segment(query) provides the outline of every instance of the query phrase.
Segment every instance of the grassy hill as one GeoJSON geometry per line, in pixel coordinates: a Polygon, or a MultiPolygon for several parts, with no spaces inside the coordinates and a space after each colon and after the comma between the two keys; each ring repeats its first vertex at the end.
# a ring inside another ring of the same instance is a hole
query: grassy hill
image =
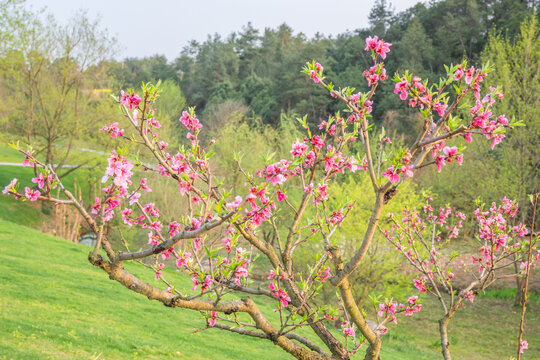
{"type": "Polygon", "coordinates": [[[42,234],[36,231],[0,220],[0,359],[188,359],[213,359],[219,353],[222,359],[251,358],[255,356],[265,359],[279,359],[284,357],[271,343],[254,339],[239,338],[216,330],[208,330],[201,333],[190,334],[205,324],[204,320],[195,313],[179,309],[168,309],[159,303],[150,301],[109,280],[104,272],[91,266],[86,259],[89,248],[69,243],[61,239],[42,234]],[[242,345],[235,344],[239,339],[242,345]]]}
{"type": "MultiPolygon", "coordinates": [[[[18,201],[9,196],[0,196],[0,219],[35,228],[39,228],[42,223],[47,220],[47,216],[36,207],[34,203],[18,201]]],[[[18,191],[24,193],[24,186],[34,187],[37,185],[30,181],[35,176],[34,168],[4,165],[0,165],[0,191],[14,178],[17,178],[20,185],[18,191]]],[[[62,181],[68,189],[73,191],[75,182],[81,191],[82,199],[88,202],[90,185],[88,180],[91,171],[83,168],[67,175],[62,181]]],[[[24,159],[24,155],[18,152],[2,141],[2,134],[0,134],[0,163],[16,163],[20,164],[24,159]]],[[[51,194],[56,196],[56,189],[51,194]]],[[[80,151],[74,155],[81,156],[80,151]]],[[[93,177],[98,176],[94,174],[93,177]]]]}
{"type": "MultiPolygon", "coordinates": [[[[236,335],[213,329],[192,333],[204,325],[204,320],[196,313],[180,309],[170,309],[131,292],[117,283],[109,281],[105,273],[91,266],[86,260],[89,249],[0,219],[0,359],[229,359],[283,359],[292,358],[269,342],[236,335]]],[[[488,296],[475,302],[474,307],[468,304],[456,317],[450,330],[455,359],[509,359],[514,353],[519,316],[509,301],[488,296]]],[[[431,317],[439,310],[431,299],[426,299],[424,310],[416,316],[402,320],[400,326],[392,327],[384,339],[383,359],[439,359],[437,324],[431,317]]],[[[530,343],[525,359],[540,359],[540,327],[538,302],[530,305],[525,337],[530,343]]],[[[272,304],[262,303],[262,307],[269,309],[272,304]]]]}

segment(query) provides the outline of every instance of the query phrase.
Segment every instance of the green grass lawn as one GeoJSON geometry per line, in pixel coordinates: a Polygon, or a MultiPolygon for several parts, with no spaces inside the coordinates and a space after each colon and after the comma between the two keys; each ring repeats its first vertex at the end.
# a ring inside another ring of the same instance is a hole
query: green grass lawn
{"type": "MultiPolygon", "coordinates": [[[[40,210],[41,204],[34,203],[27,201],[16,200],[11,196],[0,194],[0,219],[35,228],[39,228],[42,223],[47,219],[46,215],[40,210]]],[[[6,185],[14,178],[18,178],[19,188],[19,193],[24,193],[25,186],[32,187],[36,185],[30,181],[35,176],[32,168],[26,167],[0,166],[0,190],[3,190],[6,185]]],[[[88,202],[88,183],[84,182],[85,178],[85,174],[75,172],[67,176],[64,183],[69,189],[73,191],[73,185],[76,180],[82,189],[82,195],[86,202],[88,202]]],[[[52,193],[53,196],[57,196],[56,189],[52,193]]]]}
{"type": "MultiPolygon", "coordinates": [[[[18,140],[19,147],[23,150],[27,150],[27,140],[8,133],[0,133],[0,162],[17,163],[21,163],[24,159],[24,155],[19,152],[9,145],[12,143],[17,144],[18,140]]],[[[69,154],[66,164],[78,164],[86,160],[99,158],[100,156],[90,152],[82,150],[80,148],[93,148],[98,146],[90,144],[84,141],[76,141],[69,154]]],[[[54,144],[58,152],[58,157],[59,159],[63,157],[66,150],[66,146],[65,142],[60,142],[54,144]]],[[[43,153],[36,156],[43,162],[44,158],[43,153]]],[[[34,146],[34,151],[38,146],[34,146]]]]}
{"type": "MultiPolygon", "coordinates": [[[[521,309],[512,307],[513,299],[507,300],[477,297],[474,304],[467,303],[464,308],[457,312],[449,326],[449,334],[453,359],[479,360],[484,359],[511,359],[516,357],[518,331],[521,309]]],[[[440,313],[439,306],[431,297],[424,301],[423,311],[389,329],[388,337],[383,339],[383,359],[435,359],[440,358],[440,344],[437,319],[440,313]],[[418,355],[413,357],[404,356],[400,351],[406,351],[410,352],[412,348],[418,350],[418,355]]],[[[523,359],[540,359],[540,311],[538,301],[529,305],[526,319],[524,339],[529,342],[529,349],[524,353],[523,359]]]]}
{"type": "Polygon", "coordinates": [[[24,155],[20,153],[19,152],[8,145],[7,141],[0,136],[0,162],[17,163],[21,163],[24,159],[24,155]]]}
{"type": "MultiPolygon", "coordinates": [[[[68,165],[74,165],[85,164],[90,167],[80,168],[74,171],[62,178],[63,183],[69,190],[73,191],[73,185],[76,180],[81,189],[83,198],[87,197],[89,185],[89,181],[95,182],[99,180],[103,174],[103,169],[98,170],[91,168],[98,163],[102,165],[106,164],[106,157],[98,154],[78,149],[77,146],[83,147],[91,145],[82,143],[77,145],[71,151],[66,163],[68,165]]],[[[19,189],[24,192],[24,186],[35,186],[35,184],[31,183],[31,179],[35,176],[33,168],[28,167],[8,166],[0,165],[0,186],[2,190],[9,182],[13,178],[17,178],[21,184],[19,189]]],[[[21,164],[25,156],[11,147],[8,143],[14,139],[8,134],[4,134],[0,133],[0,162],[21,164]]],[[[58,171],[59,176],[69,171],[70,167],[65,167],[58,171]]],[[[44,161],[42,154],[37,156],[41,161],[44,161]]],[[[61,150],[58,159],[62,159],[63,154],[61,150]]],[[[22,149],[26,149],[26,146],[22,145],[22,140],[20,145],[22,149]]]]}
{"type": "Polygon", "coordinates": [[[239,337],[213,329],[193,334],[194,330],[205,326],[205,321],[198,314],[180,309],[170,309],[131,292],[117,283],[109,281],[105,273],[89,264],[87,260],[88,248],[23,227],[0,220],[0,359],[167,359],[246,359],[256,357],[263,359],[283,359],[283,354],[268,341],[239,337]]]}
{"type": "MultiPolygon", "coordinates": [[[[244,337],[213,329],[192,333],[205,325],[203,318],[196,313],[180,309],[171,309],[128,290],[119,284],[109,280],[104,272],[91,266],[86,259],[89,249],[0,219],[0,359],[226,359],[286,359],[291,357],[267,341],[244,337]]],[[[509,300],[502,300],[494,296],[476,300],[474,305],[467,304],[462,312],[458,313],[450,327],[450,336],[455,359],[508,359],[514,355],[519,316],[509,300]]],[[[403,319],[398,326],[392,326],[383,339],[382,359],[439,359],[437,324],[432,318],[439,310],[433,300],[427,299],[423,310],[412,318],[403,319]]],[[[531,345],[524,359],[540,359],[540,327],[538,303],[532,303],[529,309],[525,337],[531,345]]],[[[259,305],[268,312],[273,304],[264,302],[259,305]]],[[[150,273],[142,276],[146,281],[153,281],[150,273]]],[[[167,276],[177,276],[170,271],[167,276]]]]}
{"type": "MultiPolygon", "coordinates": [[[[46,215],[42,213],[39,209],[41,205],[36,206],[36,204],[26,201],[15,200],[13,197],[0,194],[0,218],[11,222],[36,228],[39,228],[41,223],[46,220],[46,215]]],[[[33,187],[37,184],[32,183],[31,179],[35,176],[33,168],[28,167],[6,166],[0,165],[0,190],[3,190],[6,185],[14,178],[18,178],[19,187],[18,189],[19,193],[24,193],[25,186],[33,187]]],[[[77,183],[78,187],[81,191],[81,195],[85,203],[89,203],[89,193],[90,183],[89,179],[91,175],[87,169],[79,169],[69,174],[62,180],[64,184],[70,191],[74,192],[74,184],[77,183]]],[[[57,196],[57,190],[51,192],[52,196],[57,196]]],[[[0,142],[0,151],[3,150],[0,142]]],[[[21,160],[15,162],[21,162],[21,160]]],[[[91,176],[97,176],[96,174],[91,176]]]]}

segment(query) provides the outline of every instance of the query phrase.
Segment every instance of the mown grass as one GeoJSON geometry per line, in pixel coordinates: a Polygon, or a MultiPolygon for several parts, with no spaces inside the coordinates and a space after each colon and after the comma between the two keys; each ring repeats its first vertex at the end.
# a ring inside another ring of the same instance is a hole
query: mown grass
{"type": "MultiPolygon", "coordinates": [[[[478,360],[483,359],[511,359],[516,357],[518,332],[521,309],[513,306],[513,299],[505,300],[487,297],[477,298],[473,304],[468,303],[456,313],[449,326],[449,334],[451,345],[451,351],[454,359],[478,360]]],[[[397,349],[406,349],[410,350],[411,346],[418,349],[419,356],[410,359],[421,359],[424,353],[429,353],[428,359],[434,359],[441,358],[440,351],[440,343],[437,319],[441,317],[441,311],[438,303],[432,298],[426,298],[421,312],[417,313],[413,317],[402,320],[399,325],[390,327],[388,337],[384,339],[383,358],[392,359],[408,359],[410,358],[393,352],[397,349]]],[[[529,347],[522,359],[540,359],[540,323],[539,318],[540,312],[539,303],[532,301],[529,306],[526,318],[524,339],[529,342],[529,347]]]]}
{"type": "MultiPolygon", "coordinates": [[[[27,140],[12,134],[0,132],[0,162],[16,163],[20,163],[24,160],[24,155],[9,145],[11,144],[18,144],[21,149],[26,151],[28,149],[27,140]]],[[[79,164],[89,159],[98,159],[99,157],[96,153],[83,150],[80,148],[87,148],[89,147],[94,148],[99,146],[97,145],[93,145],[81,140],[74,143],[69,153],[66,164],[79,164]]],[[[57,150],[58,154],[58,158],[62,158],[64,155],[67,148],[64,140],[53,145],[57,150]]],[[[41,153],[37,154],[37,158],[43,162],[45,154],[41,153]]],[[[34,150],[37,148],[34,145],[34,150]]]]}
{"type": "MultiPolygon", "coordinates": [[[[75,146],[70,152],[65,164],[70,165],[81,165],[85,166],[74,171],[62,178],[63,183],[69,190],[73,191],[75,180],[81,189],[85,197],[89,186],[89,180],[95,181],[100,178],[103,174],[102,170],[97,170],[93,167],[97,164],[106,164],[106,159],[102,156],[94,152],[84,151],[76,146],[84,147],[89,145],[82,143],[75,146]]],[[[36,186],[30,181],[34,176],[34,169],[29,167],[8,166],[0,165],[0,185],[2,188],[13,178],[17,178],[21,184],[23,191],[25,186],[36,186]]],[[[25,156],[10,146],[9,142],[14,140],[9,134],[4,134],[0,133],[0,162],[21,164],[25,156]]],[[[70,167],[64,167],[57,172],[61,176],[66,172],[70,171],[70,167]]],[[[36,156],[39,160],[44,161],[43,153],[36,156]]],[[[21,145],[22,150],[26,147],[21,145]]]]}
{"type": "MultiPolygon", "coordinates": [[[[36,228],[39,228],[42,223],[47,220],[47,214],[50,213],[51,204],[47,204],[43,205],[23,200],[15,200],[12,196],[0,195],[0,218],[11,222],[36,228]]],[[[34,169],[29,167],[7,166],[0,165],[0,190],[3,190],[6,185],[14,178],[18,178],[19,187],[18,189],[19,193],[23,193],[26,186],[33,188],[37,185],[30,180],[35,176],[34,169]]],[[[73,192],[76,184],[84,202],[89,204],[90,200],[89,190],[91,185],[89,180],[91,176],[98,176],[91,173],[89,169],[79,169],[63,177],[62,181],[66,187],[73,192]]],[[[57,190],[52,190],[52,196],[57,196],[57,190]]],[[[0,153],[5,150],[0,142],[0,153]]],[[[22,163],[22,158],[11,162],[22,163]]],[[[60,194],[63,199],[64,197],[60,194]]]]}
{"type": "MultiPolygon", "coordinates": [[[[484,293],[479,294],[479,299],[497,299],[508,300],[513,301],[516,296],[516,288],[499,288],[495,289],[490,289],[484,293]]],[[[532,292],[528,294],[529,301],[536,303],[540,303],[540,293],[532,292]]],[[[538,274],[533,272],[532,274],[538,274]]],[[[534,276],[536,275],[531,275],[534,276]]]]}
{"type": "Polygon", "coordinates": [[[284,357],[270,342],[248,338],[241,338],[212,329],[193,334],[194,330],[204,327],[205,321],[198,314],[180,309],[170,309],[132,293],[118,284],[108,280],[106,274],[90,265],[86,259],[89,249],[36,231],[0,220],[0,310],[0,359],[136,359],[140,358],[167,359],[213,359],[217,356],[222,359],[234,359],[259,357],[265,359],[279,359],[284,357]]]}
{"type": "MultiPolygon", "coordinates": [[[[0,195],[0,218],[15,223],[32,227],[38,227],[45,220],[45,216],[37,206],[33,203],[26,201],[15,200],[12,196],[0,195]]],[[[16,167],[10,166],[0,166],[0,189],[3,190],[6,185],[10,183],[13,178],[17,178],[20,182],[19,191],[25,192],[23,187],[36,185],[30,182],[33,176],[34,176],[31,168],[16,167]]]]}
{"type": "Polygon", "coordinates": [[[9,145],[1,135],[0,137],[0,162],[17,163],[19,163],[23,161],[24,157],[24,155],[20,153],[9,145]]]}
{"type": "MultiPolygon", "coordinates": [[[[0,359],[269,359],[286,359],[291,357],[267,341],[244,337],[213,329],[192,333],[206,325],[203,317],[197,313],[179,309],[171,309],[131,292],[115,282],[109,281],[105,273],[91,266],[86,259],[89,249],[0,219],[0,359]]],[[[458,359],[508,359],[514,355],[519,319],[518,309],[512,307],[512,301],[486,297],[466,306],[455,317],[450,327],[450,335],[454,357],[458,359]]],[[[427,298],[422,311],[411,318],[401,319],[399,326],[391,326],[389,332],[383,339],[382,359],[439,359],[437,321],[439,309],[434,300],[427,298]]],[[[525,337],[530,343],[525,359],[540,359],[540,328],[538,303],[533,302],[529,308],[525,337]]],[[[132,266],[128,267],[151,283],[153,275],[132,266]]],[[[258,304],[265,312],[271,314],[272,302],[263,301],[258,304]]],[[[181,282],[190,280],[170,271],[165,274],[181,282]]],[[[277,321],[274,313],[271,320],[277,321]]]]}

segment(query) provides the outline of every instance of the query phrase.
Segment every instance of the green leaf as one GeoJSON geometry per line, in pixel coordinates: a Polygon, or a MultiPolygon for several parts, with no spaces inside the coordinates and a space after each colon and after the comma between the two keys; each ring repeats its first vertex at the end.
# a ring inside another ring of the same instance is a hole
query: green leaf
{"type": "Polygon", "coordinates": [[[126,152],[128,148],[127,144],[125,147],[121,148],[122,147],[117,147],[117,152],[119,156],[123,156],[126,152]]]}
{"type": "Polygon", "coordinates": [[[215,205],[215,209],[218,214],[221,213],[221,212],[223,208],[223,199],[222,199],[215,205]]]}
{"type": "Polygon", "coordinates": [[[448,119],[448,125],[451,132],[455,130],[459,125],[460,123],[460,119],[458,118],[454,118],[451,114],[448,119]]]}

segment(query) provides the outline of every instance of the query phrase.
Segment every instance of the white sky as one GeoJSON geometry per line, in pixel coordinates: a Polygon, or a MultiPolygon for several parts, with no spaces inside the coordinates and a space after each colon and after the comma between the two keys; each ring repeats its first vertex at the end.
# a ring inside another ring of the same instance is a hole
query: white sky
{"type": "MultiPolygon", "coordinates": [[[[123,48],[119,52],[118,58],[150,56],[156,54],[165,54],[170,61],[176,58],[184,46],[191,40],[204,41],[208,34],[217,33],[224,36],[239,30],[250,21],[255,28],[262,30],[267,27],[275,28],[285,22],[297,33],[302,32],[310,37],[319,32],[328,35],[335,35],[346,31],[368,26],[368,14],[376,0],[335,0],[331,1],[313,0],[306,1],[280,0],[192,0],[188,1],[160,0],[147,1],[139,0],[27,0],[27,4],[36,10],[46,6],[59,22],[63,23],[80,9],[86,9],[92,19],[99,17],[102,27],[108,29],[116,37],[123,48]]],[[[404,10],[421,0],[390,0],[397,12],[404,10]]]]}

